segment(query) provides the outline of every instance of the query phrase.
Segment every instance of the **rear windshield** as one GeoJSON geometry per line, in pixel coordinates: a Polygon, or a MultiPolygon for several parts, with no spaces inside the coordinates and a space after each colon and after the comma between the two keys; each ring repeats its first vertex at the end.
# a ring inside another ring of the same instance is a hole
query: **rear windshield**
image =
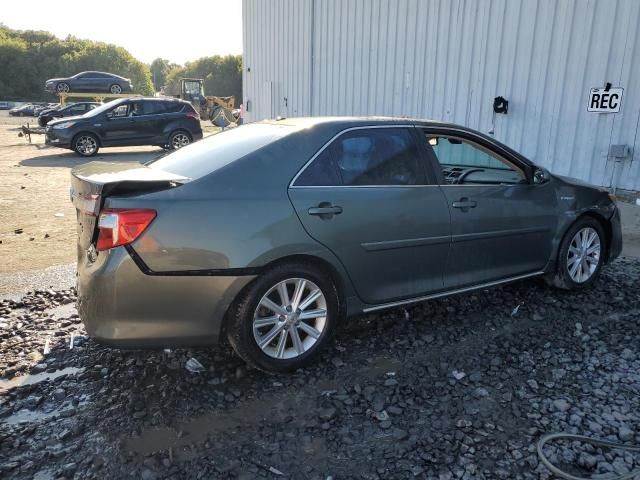
{"type": "Polygon", "coordinates": [[[221,168],[240,158],[261,148],[266,145],[283,137],[293,131],[292,126],[256,123],[237,127],[215,134],[148,164],[150,168],[158,169],[195,180],[221,168]]]}

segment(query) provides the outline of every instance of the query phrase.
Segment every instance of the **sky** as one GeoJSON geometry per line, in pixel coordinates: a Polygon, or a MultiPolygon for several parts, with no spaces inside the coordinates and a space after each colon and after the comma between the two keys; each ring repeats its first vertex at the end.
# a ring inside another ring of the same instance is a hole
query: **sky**
{"type": "Polygon", "coordinates": [[[242,53],[242,0],[155,0],[133,0],[114,2],[91,0],[66,0],[62,3],[42,0],[29,0],[27,9],[20,1],[4,0],[0,12],[0,22],[10,28],[22,30],[46,30],[61,38],[70,34],[76,37],[112,43],[125,48],[136,58],[148,64],[155,58],[161,57],[180,64],[205,56],[242,53]]]}

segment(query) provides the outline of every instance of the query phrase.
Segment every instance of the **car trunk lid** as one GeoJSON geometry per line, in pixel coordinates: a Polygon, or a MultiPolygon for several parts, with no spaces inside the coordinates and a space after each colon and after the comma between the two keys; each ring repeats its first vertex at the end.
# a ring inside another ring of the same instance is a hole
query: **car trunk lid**
{"type": "Polygon", "coordinates": [[[138,163],[114,162],[91,162],[75,168],[71,171],[71,188],[70,192],[71,200],[76,209],[78,226],[78,261],[82,254],[95,244],[98,217],[107,197],[118,194],[122,195],[127,194],[152,192],[177,187],[189,178],[156,169],[152,169],[138,163]]]}

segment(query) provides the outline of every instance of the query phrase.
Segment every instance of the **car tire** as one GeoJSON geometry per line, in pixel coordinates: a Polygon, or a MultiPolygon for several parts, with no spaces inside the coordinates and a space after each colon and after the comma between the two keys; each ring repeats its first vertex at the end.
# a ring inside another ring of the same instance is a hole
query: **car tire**
{"type": "Polygon", "coordinates": [[[562,289],[571,290],[580,289],[588,287],[593,283],[600,273],[604,260],[604,256],[606,249],[606,238],[601,224],[596,219],[589,217],[583,217],[574,223],[565,234],[559,250],[555,275],[552,279],[552,285],[562,289]]]}
{"type": "Polygon", "coordinates": [[[340,315],[339,296],[336,288],[329,275],[311,264],[303,263],[281,264],[269,270],[251,283],[230,308],[227,319],[227,337],[235,352],[247,363],[261,370],[271,372],[285,372],[304,367],[314,360],[329,341],[340,315]],[[286,297],[283,301],[282,289],[286,289],[286,297]]]}
{"type": "Polygon", "coordinates": [[[95,156],[98,152],[99,148],[99,144],[98,140],[96,136],[90,133],[79,133],[74,139],[72,143],[73,150],[80,155],[84,157],[90,157],[95,156]]]}
{"type": "Polygon", "coordinates": [[[177,150],[188,145],[193,141],[190,134],[183,130],[178,130],[171,133],[168,144],[170,149],[177,150]]]}
{"type": "Polygon", "coordinates": [[[61,82],[56,85],[56,92],[60,94],[61,93],[69,93],[70,89],[70,88],[69,84],[65,82],[61,82]]]}
{"type": "Polygon", "coordinates": [[[121,86],[117,84],[114,84],[109,87],[110,94],[121,94],[122,92],[123,91],[121,86]]]}

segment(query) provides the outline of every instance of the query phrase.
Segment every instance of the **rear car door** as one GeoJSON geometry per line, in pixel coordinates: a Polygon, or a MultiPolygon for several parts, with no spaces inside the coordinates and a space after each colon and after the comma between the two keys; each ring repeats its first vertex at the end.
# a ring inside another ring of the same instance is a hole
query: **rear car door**
{"type": "Polygon", "coordinates": [[[150,143],[159,144],[166,142],[165,128],[173,116],[167,109],[167,102],[159,100],[155,100],[153,101],[146,101],[144,106],[145,118],[145,124],[144,128],[146,129],[145,136],[146,140],[150,143]]]}
{"type": "Polygon", "coordinates": [[[529,180],[528,165],[479,137],[475,137],[467,132],[425,128],[417,130],[422,132],[424,145],[432,159],[432,164],[447,201],[451,217],[451,248],[445,274],[445,285],[446,289],[463,287],[538,272],[544,269],[551,256],[553,235],[557,221],[555,192],[550,184],[535,184],[529,180]]]}
{"type": "Polygon", "coordinates": [[[442,289],[450,238],[449,212],[443,192],[425,175],[424,160],[416,143],[415,130],[412,126],[385,126],[348,129],[337,136],[319,152],[294,179],[289,189],[289,195],[298,216],[309,235],[331,250],[344,265],[361,299],[371,305],[399,299],[415,297],[424,293],[442,289]]]}

